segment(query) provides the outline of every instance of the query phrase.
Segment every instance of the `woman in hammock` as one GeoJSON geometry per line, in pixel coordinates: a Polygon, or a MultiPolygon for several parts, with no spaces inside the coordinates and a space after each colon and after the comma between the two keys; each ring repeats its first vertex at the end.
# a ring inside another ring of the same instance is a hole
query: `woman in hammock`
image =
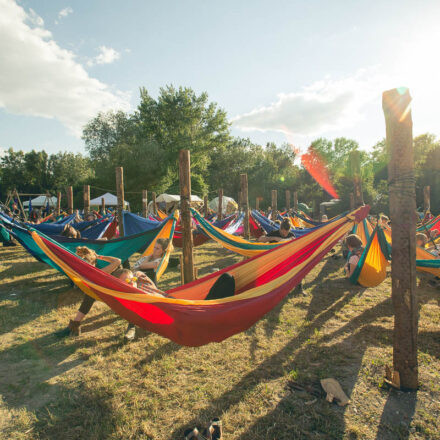
{"type": "Polygon", "coordinates": [[[345,238],[345,243],[350,253],[350,256],[344,268],[346,275],[349,278],[355,270],[363,251],[362,240],[358,235],[354,234],[350,234],[345,238]]]}
{"type": "MultiPolygon", "coordinates": [[[[119,258],[108,256],[100,256],[94,251],[84,246],[80,246],[76,248],[76,254],[92,266],[96,266],[96,261],[101,260],[110,263],[101,270],[105,272],[111,274],[120,266],[121,262],[119,258]]],[[[68,327],[59,333],[60,336],[64,336],[73,335],[78,336],[80,333],[80,324],[83,319],[90,310],[95,301],[95,299],[85,294],[83,300],[74,319],[70,321],[68,327]]]]}
{"type": "Polygon", "coordinates": [[[271,232],[266,235],[259,237],[257,241],[265,243],[281,242],[290,239],[295,238],[294,234],[291,231],[292,226],[291,222],[289,218],[284,218],[281,223],[279,229],[271,232]]]}

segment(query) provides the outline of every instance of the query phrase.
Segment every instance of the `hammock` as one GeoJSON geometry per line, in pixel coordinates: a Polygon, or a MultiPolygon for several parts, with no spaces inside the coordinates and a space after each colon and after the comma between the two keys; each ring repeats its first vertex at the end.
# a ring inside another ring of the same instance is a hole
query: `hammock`
{"type": "Polygon", "coordinates": [[[369,241],[373,231],[373,228],[370,223],[367,219],[364,219],[363,221],[358,224],[355,224],[351,233],[359,236],[364,246],[366,246],[369,241]]]}
{"type": "Polygon", "coordinates": [[[166,292],[173,297],[157,297],[144,292],[92,266],[34,231],[32,233],[35,242],[46,255],[68,275],[77,286],[87,294],[103,301],[125,319],[149,331],[157,333],[181,345],[192,346],[199,346],[212,342],[219,342],[250,327],[280,302],[351,228],[353,221],[361,221],[367,214],[370,207],[363,207],[337,221],[330,223],[295,241],[288,242],[266,253],[241,262],[188,284],[166,292]],[[235,277],[236,291],[234,296],[221,299],[204,301],[211,287],[222,274],[226,272],[235,277]]]}

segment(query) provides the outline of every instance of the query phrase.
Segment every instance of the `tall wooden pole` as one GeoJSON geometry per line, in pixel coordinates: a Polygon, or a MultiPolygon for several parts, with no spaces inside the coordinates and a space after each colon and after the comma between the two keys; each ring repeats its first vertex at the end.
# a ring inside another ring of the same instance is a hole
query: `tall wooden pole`
{"type": "Polygon", "coordinates": [[[117,202],[117,217],[120,237],[124,237],[124,224],[123,220],[124,200],[124,184],[123,167],[116,167],[115,171],[116,175],[116,180],[117,202]]]}
{"type": "Polygon", "coordinates": [[[287,211],[290,211],[290,200],[291,202],[290,190],[287,190],[285,191],[286,205],[285,204],[287,211]]]}
{"type": "Polygon", "coordinates": [[[272,219],[273,221],[277,220],[277,190],[272,190],[272,219]]]}
{"type": "Polygon", "coordinates": [[[247,174],[242,174],[240,175],[241,185],[242,203],[245,214],[244,223],[244,235],[246,239],[250,239],[249,215],[249,211],[248,190],[248,178],[247,174]]]}
{"type": "Polygon", "coordinates": [[[90,207],[90,186],[88,185],[84,185],[83,190],[84,209],[84,218],[89,213],[90,207]]]}
{"type": "Polygon", "coordinates": [[[147,190],[143,190],[142,193],[142,216],[145,218],[147,218],[148,200],[148,194],[147,190]]]}
{"type": "Polygon", "coordinates": [[[101,199],[101,210],[103,215],[105,215],[105,200],[103,196],[101,199]]]}
{"type": "Polygon", "coordinates": [[[353,211],[355,208],[354,193],[350,193],[350,211],[353,211]]]}
{"type": "Polygon", "coordinates": [[[238,195],[239,203],[238,202],[239,206],[239,207],[240,212],[243,208],[243,202],[242,191],[239,191],[238,195]]]}
{"type": "Polygon", "coordinates": [[[353,176],[354,194],[354,201],[355,209],[363,205],[364,205],[362,187],[361,173],[360,154],[359,150],[355,150],[350,153],[350,159],[351,171],[353,176]]]}
{"type": "Polygon", "coordinates": [[[410,107],[411,98],[408,89],[393,89],[383,93],[382,102],[386,125],[386,140],[390,155],[388,167],[390,216],[392,225],[392,300],[395,312],[394,327],[393,356],[393,367],[400,377],[400,384],[402,388],[415,390],[418,386],[417,336],[418,330],[418,313],[416,293],[416,251],[415,246],[416,218],[415,214],[416,208],[413,151],[412,119],[410,107]]]}
{"type": "Polygon", "coordinates": [[[154,215],[157,215],[158,210],[157,210],[156,193],[157,192],[152,192],[153,211],[154,215]]]}
{"type": "Polygon", "coordinates": [[[207,218],[208,214],[208,195],[205,195],[204,198],[204,206],[203,204],[204,212],[204,217],[207,218]]]}
{"type": "Polygon", "coordinates": [[[424,211],[425,215],[429,210],[430,212],[430,186],[425,186],[423,191],[424,199],[424,211]]]}
{"type": "Polygon", "coordinates": [[[194,277],[193,245],[193,241],[190,206],[191,200],[191,186],[190,163],[190,154],[189,150],[181,150],[179,153],[179,169],[180,191],[180,197],[181,217],[183,232],[183,242],[182,246],[183,254],[183,271],[185,284],[193,281],[194,277]]]}
{"type": "Polygon", "coordinates": [[[222,210],[223,212],[223,190],[221,187],[218,191],[218,211],[217,216],[218,220],[222,220],[223,215],[222,210]]]}
{"type": "Polygon", "coordinates": [[[67,197],[68,207],[68,211],[67,211],[69,215],[73,214],[73,187],[71,186],[70,185],[67,189],[67,197]]]}
{"type": "Polygon", "coordinates": [[[294,210],[297,211],[298,209],[298,195],[297,191],[294,191],[293,195],[294,205],[294,210]]]}
{"type": "Polygon", "coordinates": [[[57,195],[57,203],[56,214],[58,217],[61,213],[61,192],[58,192],[57,195]]]}

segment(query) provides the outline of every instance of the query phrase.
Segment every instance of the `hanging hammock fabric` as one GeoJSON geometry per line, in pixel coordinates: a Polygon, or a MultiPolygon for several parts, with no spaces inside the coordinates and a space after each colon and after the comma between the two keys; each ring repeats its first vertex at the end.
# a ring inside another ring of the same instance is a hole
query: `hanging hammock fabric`
{"type": "Polygon", "coordinates": [[[213,342],[218,342],[247,329],[278,304],[352,227],[352,221],[360,221],[367,215],[369,207],[363,207],[337,221],[330,223],[297,240],[288,242],[266,253],[241,262],[188,284],[171,290],[166,293],[172,297],[157,297],[129,285],[94,267],[33,231],[32,234],[35,242],[46,255],[66,273],[79,288],[92,297],[101,299],[123,318],[145,329],[159,334],[181,345],[198,346],[213,342]],[[203,301],[212,286],[221,275],[226,272],[234,277],[236,284],[236,291],[234,296],[216,300],[203,301]]]}
{"type": "Polygon", "coordinates": [[[417,228],[417,232],[424,232],[427,230],[429,231],[436,230],[440,232],[440,215],[436,216],[438,217],[435,217],[425,224],[417,228]]]}
{"type": "Polygon", "coordinates": [[[355,234],[359,236],[364,246],[366,246],[369,241],[373,231],[373,228],[371,224],[368,220],[369,219],[364,219],[363,221],[358,224],[355,224],[352,231],[352,234],[355,234]]]}

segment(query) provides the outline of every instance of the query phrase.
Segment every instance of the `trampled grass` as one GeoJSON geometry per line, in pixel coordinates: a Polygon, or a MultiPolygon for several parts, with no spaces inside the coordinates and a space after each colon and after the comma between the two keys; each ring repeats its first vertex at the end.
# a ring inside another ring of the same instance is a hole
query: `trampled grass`
{"type": "MultiPolygon", "coordinates": [[[[212,417],[219,416],[224,424],[224,439],[433,439],[440,438],[440,291],[427,287],[418,289],[420,304],[419,365],[421,387],[416,394],[382,389],[384,365],[392,362],[393,313],[390,297],[390,279],[374,290],[351,286],[342,276],[341,261],[327,257],[305,278],[304,285],[306,296],[294,291],[276,308],[252,328],[221,343],[197,348],[181,347],[155,334],[148,334],[127,345],[122,342],[126,323],[103,304],[96,304],[84,322],[82,335],[77,338],[58,339],[54,332],[64,327],[76,311],[82,296],[78,290],[72,290],[64,277],[31,257],[21,247],[0,249],[0,439],[181,439],[186,428],[196,426],[203,429],[212,417]],[[344,408],[326,402],[319,390],[318,381],[326,377],[333,377],[339,381],[352,402],[344,408]]],[[[200,276],[241,259],[210,242],[197,249],[196,259],[200,276]]],[[[167,272],[160,286],[165,289],[180,283],[180,271],[173,269],[167,272]]]]}

